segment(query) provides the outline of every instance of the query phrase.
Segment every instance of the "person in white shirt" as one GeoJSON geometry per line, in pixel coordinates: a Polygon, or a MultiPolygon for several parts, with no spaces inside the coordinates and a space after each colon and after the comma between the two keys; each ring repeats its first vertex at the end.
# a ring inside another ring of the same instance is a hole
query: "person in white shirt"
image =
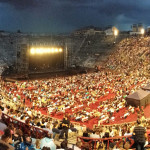
{"type": "Polygon", "coordinates": [[[42,149],[44,147],[48,147],[52,150],[56,150],[56,145],[54,143],[53,139],[51,138],[51,134],[48,134],[47,136],[41,139],[40,149],[41,148],[42,149]]]}
{"type": "Polygon", "coordinates": [[[92,134],[90,134],[91,139],[92,138],[100,138],[99,132],[97,131],[95,132],[94,130],[92,134]]]}
{"type": "Polygon", "coordinates": [[[28,109],[27,113],[30,117],[32,114],[31,109],[28,109]]]}
{"type": "Polygon", "coordinates": [[[17,100],[17,97],[14,97],[13,100],[14,104],[17,100]]]}

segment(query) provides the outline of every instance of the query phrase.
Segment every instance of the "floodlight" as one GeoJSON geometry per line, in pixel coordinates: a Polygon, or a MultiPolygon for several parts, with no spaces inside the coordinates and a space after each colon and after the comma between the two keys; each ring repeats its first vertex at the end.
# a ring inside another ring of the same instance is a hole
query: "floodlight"
{"type": "Polygon", "coordinates": [[[143,35],[145,32],[144,28],[141,29],[141,34],[143,35]]]}
{"type": "Polygon", "coordinates": [[[32,47],[30,50],[30,54],[41,54],[52,53],[56,53],[61,52],[64,50],[62,48],[56,47],[50,47],[52,48],[46,47],[32,47]]]}
{"type": "Polygon", "coordinates": [[[58,48],[55,48],[55,52],[58,52],[58,48]]]}
{"type": "Polygon", "coordinates": [[[117,36],[118,34],[118,30],[116,28],[114,31],[114,35],[117,36]]]}
{"type": "Polygon", "coordinates": [[[53,53],[54,52],[54,48],[51,48],[51,52],[53,53]]]}
{"type": "Polygon", "coordinates": [[[30,51],[31,54],[35,54],[35,49],[33,48],[31,48],[30,51]]]}
{"type": "Polygon", "coordinates": [[[59,48],[59,52],[62,52],[62,48],[59,48]]]}

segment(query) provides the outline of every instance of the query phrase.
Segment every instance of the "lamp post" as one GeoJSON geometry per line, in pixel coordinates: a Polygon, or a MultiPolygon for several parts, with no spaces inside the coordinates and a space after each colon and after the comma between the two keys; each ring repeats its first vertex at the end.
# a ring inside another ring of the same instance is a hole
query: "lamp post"
{"type": "Polygon", "coordinates": [[[143,27],[141,30],[141,35],[143,36],[145,32],[145,29],[143,27]]]}
{"type": "Polygon", "coordinates": [[[114,31],[115,41],[116,44],[116,38],[118,34],[118,30],[116,28],[114,31]]]}

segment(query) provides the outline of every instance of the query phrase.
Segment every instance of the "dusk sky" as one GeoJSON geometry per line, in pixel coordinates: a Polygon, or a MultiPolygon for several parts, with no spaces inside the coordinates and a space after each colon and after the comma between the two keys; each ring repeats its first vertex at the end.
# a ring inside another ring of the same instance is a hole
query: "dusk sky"
{"type": "Polygon", "coordinates": [[[76,29],[86,26],[92,25],[98,27],[102,27],[110,25],[113,25],[117,27],[121,30],[130,30],[133,23],[142,23],[146,26],[150,26],[150,0],[0,0],[0,30],[11,31],[17,31],[19,28],[23,32],[51,33],[59,33],[70,32],[76,29]]]}

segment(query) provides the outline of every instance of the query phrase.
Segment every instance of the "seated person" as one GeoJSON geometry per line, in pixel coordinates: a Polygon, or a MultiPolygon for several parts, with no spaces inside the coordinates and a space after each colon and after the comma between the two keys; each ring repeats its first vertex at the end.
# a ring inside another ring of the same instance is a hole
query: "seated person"
{"type": "MultiPolygon", "coordinates": [[[[4,130],[4,134],[2,136],[0,141],[0,144],[2,144],[3,147],[9,147],[9,150],[13,150],[16,149],[12,146],[10,144],[12,144],[12,135],[11,135],[11,130],[7,128],[4,130]],[[3,144],[5,144],[3,145],[3,144]],[[4,145],[6,145],[4,146],[4,145]]],[[[0,147],[1,148],[1,147],[0,147]]]]}
{"type": "Polygon", "coordinates": [[[10,150],[9,146],[4,143],[0,143],[0,150],[10,150]]]}
{"type": "Polygon", "coordinates": [[[59,123],[58,125],[58,123],[54,123],[52,130],[52,132],[56,134],[60,134],[60,130],[58,128],[59,123]]]}
{"type": "Polygon", "coordinates": [[[42,150],[43,147],[47,147],[51,149],[52,150],[56,150],[56,145],[54,143],[53,139],[51,138],[51,134],[47,134],[46,137],[42,138],[41,141],[40,147],[42,150]]]}
{"type": "Polygon", "coordinates": [[[78,131],[74,126],[72,123],[70,126],[71,131],[73,132],[77,132],[78,131]]]}
{"type": "MultiPolygon", "coordinates": [[[[83,133],[83,137],[90,137],[87,130],[83,133]]],[[[85,139],[84,138],[84,142],[89,142],[91,140],[85,139]]]]}
{"type": "Polygon", "coordinates": [[[30,150],[34,150],[34,145],[32,145],[32,140],[30,136],[26,135],[25,135],[22,142],[18,145],[17,146],[16,150],[22,150],[26,149],[30,150]]]}

